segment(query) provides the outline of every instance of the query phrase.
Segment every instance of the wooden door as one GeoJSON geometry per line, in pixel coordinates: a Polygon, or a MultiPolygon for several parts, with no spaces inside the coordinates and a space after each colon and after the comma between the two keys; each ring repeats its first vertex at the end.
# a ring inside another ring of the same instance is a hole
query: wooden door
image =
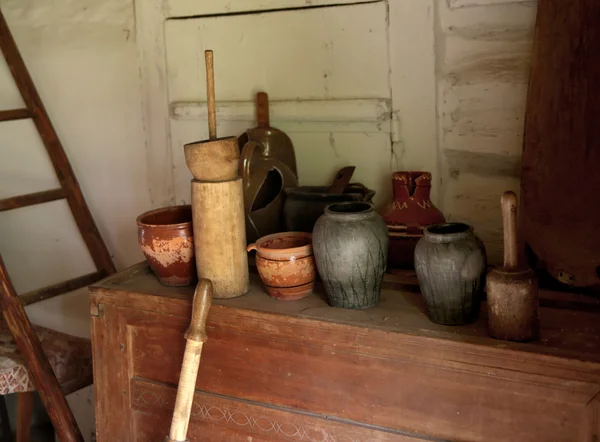
{"type": "Polygon", "coordinates": [[[214,50],[218,128],[219,136],[240,135],[245,129],[256,125],[253,100],[257,91],[267,91],[271,100],[271,124],[289,133],[295,145],[301,185],[324,185],[332,179],[336,170],[347,165],[357,165],[354,179],[377,191],[376,204],[388,200],[391,192],[389,181],[391,169],[391,89],[389,77],[387,6],[384,1],[357,5],[332,6],[254,13],[169,19],[165,26],[167,80],[170,109],[171,150],[176,202],[189,201],[191,176],[184,161],[182,144],[207,138],[206,103],[203,51],[208,48],[214,50]]]}

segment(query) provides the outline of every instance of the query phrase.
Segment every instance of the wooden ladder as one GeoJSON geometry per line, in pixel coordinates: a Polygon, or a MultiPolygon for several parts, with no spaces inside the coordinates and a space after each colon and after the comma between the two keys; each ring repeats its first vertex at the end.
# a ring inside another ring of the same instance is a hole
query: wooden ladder
{"type": "Polygon", "coordinates": [[[26,108],[0,111],[0,121],[10,121],[24,119],[32,119],[47,151],[60,184],[59,188],[13,197],[0,200],[0,212],[53,201],[61,199],[66,199],[79,230],[96,267],[96,271],[91,273],[22,294],[18,297],[24,306],[89,285],[115,272],[114,264],[86,203],[73,170],[27,69],[1,11],[0,12],[0,48],[6,60],[14,80],[26,105],[26,108]]]}

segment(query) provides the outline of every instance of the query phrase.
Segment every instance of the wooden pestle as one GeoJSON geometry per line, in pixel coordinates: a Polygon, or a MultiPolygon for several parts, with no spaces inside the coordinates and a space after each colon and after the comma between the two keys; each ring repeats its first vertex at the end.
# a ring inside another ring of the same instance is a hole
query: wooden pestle
{"type": "Polygon", "coordinates": [[[186,442],[187,433],[195,388],[203,344],[207,340],[206,327],[206,321],[211,304],[213,288],[210,280],[202,279],[197,285],[194,295],[192,309],[192,317],[188,328],[185,333],[186,344],[178,386],[174,410],[169,435],[164,442],[186,442]]]}
{"type": "Polygon", "coordinates": [[[515,341],[524,341],[536,339],[539,333],[538,300],[538,287],[536,275],[526,264],[519,262],[519,250],[517,246],[517,196],[513,191],[508,191],[503,194],[501,201],[504,235],[504,266],[489,272],[486,279],[489,333],[493,338],[515,341]]]}

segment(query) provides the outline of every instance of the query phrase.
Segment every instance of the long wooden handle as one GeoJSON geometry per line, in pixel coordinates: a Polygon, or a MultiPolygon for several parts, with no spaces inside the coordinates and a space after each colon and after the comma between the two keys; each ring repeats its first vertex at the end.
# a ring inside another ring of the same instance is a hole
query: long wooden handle
{"type": "Polygon", "coordinates": [[[518,203],[516,194],[511,191],[507,191],[502,195],[501,202],[501,206],[503,222],[504,238],[504,267],[508,269],[516,269],[519,265],[518,259],[517,236],[517,205],[518,203]]]}
{"type": "Polygon", "coordinates": [[[268,94],[264,92],[258,92],[256,96],[257,116],[257,123],[258,127],[263,128],[269,128],[270,124],[269,115],[269,105],[268,94]]]}
{"type": "Polygon", "coordinates": [[[201,279],[196,288],[193,301],[192,319],[185,335],[187,341],[181,370],[173,415],[169,435],[166,440],[170,442],[185,442],[190,418],[196,381],[197,377],[203,344],[207,340],[206,329],[206,320],[212,300],[213,287],[211,281],[207,279],[201,279]]]}
{"type": "Polygon", "coordinates": [[[214,72],[214,67],[213,54],[212,50],[206,50],[205,53],[206,73],[207,93],[209,137],[213,141],[217,139],[216,118],[215,93],[214,72]]]}

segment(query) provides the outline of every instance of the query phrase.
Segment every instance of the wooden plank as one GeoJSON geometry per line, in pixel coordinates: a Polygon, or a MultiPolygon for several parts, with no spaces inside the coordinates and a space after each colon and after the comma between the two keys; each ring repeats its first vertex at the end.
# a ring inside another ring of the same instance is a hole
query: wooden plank
{"type": "Polygon", "coordinates": [[[23,306],[29,305],[47,299],[87,286],[107,276],[106,272],[102,271],[98,271],[78,277],[38,289],[19,295],[19,300],[23,306]]]}
{"type": "Polygon", "coordinates": [[[31,118],[35,115],[30,109],[24,108],[20,109],[4,110],[0,111],[0,121],[10,121],[31,118]]]}
{"type": "Polygon", "coordinates": [[[0,212],[44,203],[66,198],[66,193],[64,189],[60,188],[46,191],[42,191],[34,193],[12,197],[0,200],[0,212]]]}
{"type": "MultiPolygon", "coordinates": [[[[130,432],[130,420],[124,417],[125,410],[129,410],[129,404],[130,396],[127,391],[129,387],[128,368],[124,350],[130,346],[123,338],[125,325],[117,309],[109,304],[96,303],[92,299],[91,306],[91,331],[93,354],[94,387],[96,434],[98,442],[106,442],[123,441],[132,442],[136,439],[127,437],[130,432]]],[[[162,434],[163,438],[167,433],[162,434]]]]}
{"type": "MultiPolygon", "coordinates": [[[[254,440],[267,441],[295,440],[318,441],[362,441],[399,442],[436,441],[436,439],[399,431],[392,431],[351,421],[296,412],[297,410],[271,406],[219,396],[197,391],[194,396],[188,439],[207,441],[250,441],[254,440]]],[[[147,423],[143,425],[135,425],[139,430],[135,437],[136,442],[148,442],[159,441],[168,429],[169,419],[172,413],[176,390],[172,387],[135,378],[132,382],[132,406],[136,423],[147,423]]]]}
{"type": "Polygon", "coordinates": [[[78,182],[61,143],[23,60],[20,54],[3,15],[0,10],[0,46],[9,67],[14,80],[28,108],[33,110],[35,116],[33,120],[47,151],[61,186],[66,191],[66,198],[83,239],[98,269],[110,274],[116,271],[114,264],[86,203],[78,182]]]}
{"type": "MultiPolygon", "coordinates": [[[[473,351],[480,361],[473,364],[459,364],[446,354],[444,344],[434,348],[439,357],[424,357],[418,346],[412,348],[412,356],[399,356],[391,347],[393,342],[380,335],[376,343],[369,337],[370,330],[361,333],[353,327],[338,326],[325,331],[319,321],[306,321],[302,324],[288,324],[286,318],[260,314],[253,318],[241,315],[219,316],[208,330],[210,338],[205,346],[196,388],[201,391],[318,415],[364,423],[388,430],[427,435],[448,440],[493,441],[511,441],[516,433],[520,442],[544,440],[571,441],[581,422],[585,405],[600,389],[599,384],[576,381],[571,374],[567,379],[502,369],[489,365],[484,355],[473,351]],[[374,353],[373,344],[387,348],[388,355],[374,353]],[[536,409],[536,419],[529,412],[536,409]],[[432,397],[437,407],[431,407],[432,397]]],[[[175,325],[172,317],[127,311],[127,358],[132,367],[130,379],[147,379],[176,386],[184,343],[181,337],[186,324],[175,325]]]]}
{"type": "Polygon", "coordinates": [[[1,256],[0,257],[0,303],[2,307],[2,313],[10,331],[18,347],[23,355],[28,370],[57,434],[62,442],[80,442],[84,441],[58,381],[37,336],[33,330],[26,313],[17,296],[1,256]]]}
{"type": "Polygon", "coordinates": [[[35,396],[35,392],[31,391],[26,392],[17,393],[17,415],[16,442],[30,442],[31,427],[32,423],[31,419],[33,414],[33,403],[35,396]]]}
{"type": "MultiPolygon", "coordinates": [[[[302,431],[314,428],[335,434],[333,424],[341,424],[341,440],[383,440],[393,434],[449,440],[534,442],[540,440],[571,441],[593,433],[598,421],[587,405],[600,392],[600,322],[596,313],[540,308],[542,335],[540,341],[520,344],[492,339],[487,336],[485,316],[475,324],[457,327],[439,326],[428,321],[420,295],[389,288],[399,284],[386,283],[379,306],[359,311],[328,307],[321,287],[315,294],[295,302],[281,302],[268,297],[254,273],[252,288],[248,295],[230,300],[215,300],[208,316],[209,339],[205,346],[196,388],[198,392],[189,433],[211,440],[333,440],[310,437],[302,431]],[[382,431],[376,436],[351,437],[353,426],[382,431]],[[273,430],[284,423],[303,428],[284,435],[273,430]]],[[[189,323],[192,287],[174,288],[161,286],[145,264],[138,264],[91,287],[92,319],[94,326],[94,356],[97,369],[96,388],[99,442],[107,442],[128,435],[128,440],[151,441],[166,433],[185,344],[183,332],[189,323]]]]}
{"type": "MultiPolygon", "coordinates": [[[[598,357],[594,359],[600,362],[600,340],[595,334],[600,334],[600,323],[588,329],[582,326],[600,309],[600,300],[588,296],[571,293],[540,290],[540,299],[543,329],[547,339],[530,343],[515,343],[498,341],[488,336],[484,316],[473,325],[452,327],[437,325],[428,320],[424,312],[423,301],[414,277],[407,272],[399,275],[385,274],[382,299],[378,305],[361,313],[350,311],[343,315],[324,316],[331,322],[340,321],[358,326],[379,327],[392,332],[414,334],[417,329],[420,335],[455,340],[465,343],[477,343],[495,348],[500,344],[505,348],[538,354],[548,352],[555,355],[569,353],[579,359],[585,360],[595,352],[589,352],[590,345],[598,345],[598,357]]],[[[90,287],[91,291],[104,300],[115,298],[118,305],[122,296],[129,298],[123,305],[133,303],[139,308],[144,308],[146,295],[152,295],[164,311],[178,308],[184,317],[190,308],[188,303],[193,293],[193,287],[170,288],[160,285],[144,260],[90,287]]],[[[318,284],[314,295],[291,304],[274,301],[266,295],[256,272],[251,271],[251,290],[247,296],[230,300],[221,307],[237,309],[251,309],[277,314],[284,314],[291,317],[308,316],[315,311],[307,308],[316,306],[328,309],[322,287],[318,284]]],[[[214,300],[213,309],[221,304],[221,300],[214,300]]],[[[330,309],[335,312],[340,310],[330,309]]]]}
{"type": "Polygon", "coordinates": [[[467,7],[487,6],[504,4],[517,3],[534,2],[534,0],[448,0],[449,8],[451,9],[455,9],[467,7]]]}
{"type": "Polygon", "coordinates": [[[538,261],[539,267],[566,286],[583,287],[600,284],[600,206],[597,202],[600,185],[600,103],[600,18],[600,3],[596,0],[573,0],[568,2],[539,0],[526,115],[522,164],[521,194],[523,233],[525,241],[538,261]]]}
{"type": "MultiPolygon", "coordinates": [[[[309,133],[320,132],[391,132],[391,99],[340,99],[318,100],[270,100],[270,119],[272,126],[291,133],[305,132],[309,133]]],[[[256,104],[252,101],[216,101],[216,108],[218,122],[245,122],[250,126],[255,125],[256,113],[256,104]]],[[[188,121],[207,120],[207,102],[180,101],[171,103],[170,108],[171,118],[176,121],[188,121]]]]}
{"type": "MultiPolygon", "coordinates": [[[[245,308],[231,307],[232,299],[210,309],[208,331],[210,338],[205,347],[197,385],[199,391],[256,403],[336,420],[350,421],[382,429],[436,437],[445,440],[510,441],[517,435],[519,441],[553,440],[570,441],[584,419],[585,405],[600,389],[600,364],[516,352],[501,341],[496,341],[496,347],[463,344],[469,337],[463,327],[454,339],[434,339],[422,335],[408,307],[400,317],[391,312],[389,304],[379,312],[389,315],[387,321],[396,324],[399,319],[411,324],[413,336],[373,327],[366,318],[371,310],[358,312],[322,307],[323,300],[314,297],[307,306],[304,302],[284,303],[271,300],[262,292],[244,296],[249,303],[245,308]],[[330,322],[333,314],[357,318],[354,324],[330,322]],[[263,301],[277,307],[278,313],[262,312],[257,305],[263,301]],[[436,407],[431,408],[431,397],[436,399],[436,407]]],[[[135,388],[138,381],[147,380],[167,384],[172,388],[176,385],[184,346],[183,332],[189,320],[189,300],[182,291],[179,299],[115,291],[111,299],[94,292],[91,303],[104,306],[92,320],[106,327],[98,331],[111,335],[112,342],[102,342],[102,348],[111,349],[98,366],[105,367],[106,386],[97,388],[104,408],[101,414],[114,417],[102,431],[106,441],[119,432],[110,426],[116,416],[129,416],[118,424],[129,428],[130,440],[150,440],[141,435],[136,410],[147,412],[168,409],[170,398],[135,388]],[[120,376],[122,384],[115,388],[115,376],[120,376]]],[[[161,427],[168,428],[168,418],[155,421],[161,427]]],[[[400,294],[388,296],[392,304],[398,303],[400,294]]],[[[213,407],[207,419],[221,414],[213,407]]],[[[588,322],[581,320],[581,329],[589,326],[588,322]]]]}
{"type": "Polygon", "coordinates": [[[192,0],[171,0],[163,1],[161,0],[160,4],[166,16],[170,18],[213,15],[222,15],[234,13],[250,13],[264,11],[271,11],[291,9],[298,9],[319,8],[331,6],[338,6],[351,5],[359,3],[369,3],[380,0],[270,0],[215,0],[208,2],[199,2],[192,0]]]}

